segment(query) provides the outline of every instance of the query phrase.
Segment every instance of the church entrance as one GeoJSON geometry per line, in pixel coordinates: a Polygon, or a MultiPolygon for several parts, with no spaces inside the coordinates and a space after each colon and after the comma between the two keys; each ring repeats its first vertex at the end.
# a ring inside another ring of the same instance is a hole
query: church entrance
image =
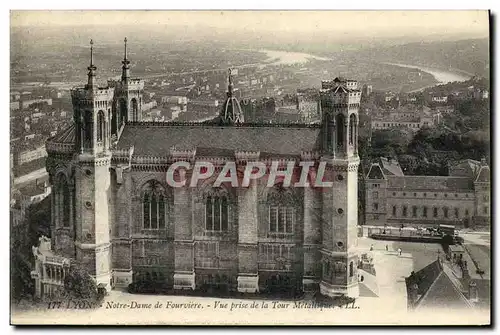
{"type": "Polygon", "coordinates": [[[232,291],[235,291],[237,287],[237,277],[228,272],[224,271],[217,271],[211,272],[208,270],[196,270],[196,286],[200,291],[209,295],[225,295],[232,291]]]}
{"type": "Polygon", "coordinates": [[[297,285],[297,280],[293,273],[288,272],[262,273],[262,271],[259,275],[259,285],[262,289],[261,291],[268,294],[273,295],[281,296],[285,297],[294,296],[300,289],[299,285],[297,285]]]}

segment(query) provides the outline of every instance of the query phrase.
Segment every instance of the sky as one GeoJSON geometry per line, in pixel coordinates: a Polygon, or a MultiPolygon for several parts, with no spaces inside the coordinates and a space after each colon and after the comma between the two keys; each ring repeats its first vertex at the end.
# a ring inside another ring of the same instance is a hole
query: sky
{"type": "Polygon", "coordinates": [[[253,30],[299,32],[368,32],[372,34],[386,34],[390,33],[407,34],[416,32],[427,34],[450,34],[465,33],[488,37],[488,11],[340,11],[104,11],[11,11],[11,27],[24,26],[40,26],[44,27],[71,25],[148,25],[156,24],[185,25],[199,25],[225,29],[244,28],[253,30]]]}

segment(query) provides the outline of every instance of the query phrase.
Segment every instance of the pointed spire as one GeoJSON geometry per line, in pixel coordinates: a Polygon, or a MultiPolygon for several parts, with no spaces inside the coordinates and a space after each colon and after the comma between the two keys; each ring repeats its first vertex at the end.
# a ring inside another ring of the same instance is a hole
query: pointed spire
{"type": "Polygon", "coordinates": [[[86,85],[90,88],[94,87],[95,83],[95,72],[97,69],[95,65],[94,66],[93,51],[93,45],[94,43],[92,39],[90,41],[90,64],[88,68],[89,72],[88,73],[88,85],[86,85]]]}
{"type": "Polygon", "coordinates": [[[124,60],[127,61],[127,39],[125,36],[124,41],[124,60]]]}
{"type": "Polygon", "coordinates": [[[91,38],[90,43],[91,48],[90,46],[91,53],[90,62],[90,67],[93,67],[93,41],[91,38]]]}
{"type": "Polygon", "coordinates": [[[227,124],[244,123],[244,116],[239,102],[236,97],[233,96],[233,91],[234,87],[232,75],[232,71],[230,68],[228,71],[228,85],[227,98],[224,104],[220,115],[220,119],[222,124],[227,124]]]}
{"type": "Polygon", "coordinates": [[[130,77],[130,65],[129,67],[130,61],[128,60],[127,47],[127,39],[125,36],[124,41],[124,58],[122,62],[123,66],[122,67],[122,81],[127,81],[130,77]]]}
{"type": "Polygon", "coordinates": [[[231,68],[229,68],[228,73],[228,90],[227,95],[228,97],[232,97],[233,95],[233,90],[234,86],[232,78],[232,72],[231,68]]]}

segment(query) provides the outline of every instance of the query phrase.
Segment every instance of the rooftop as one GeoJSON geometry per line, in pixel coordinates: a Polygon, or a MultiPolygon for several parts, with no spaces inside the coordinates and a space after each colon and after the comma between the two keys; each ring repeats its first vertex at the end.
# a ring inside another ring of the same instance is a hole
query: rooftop
{"type": "Polygon", "coordinates": [[[415,309],[428,308],[472,308],[472,305],[461,291],[460,283],[450,277],[450,271],[445,271],[444,266],[439,259],[417,272],[412,274],[405,279],[408,293],[409,305],[415,309]]]}
{"type": "Polygon", "coordinates": [[[443,191],[447,190],[452,191],[468,191],[473,190],[473,183],[471,179],[467,177],[441,176],[419,176],[414,175],[410,176],[388,176],[388,188],[395,188],[415,190],[430,190],[443,191]]]}
{"type": "Polygon", "coordinates": [[[263,154],[295,156],[299,156],[302,151],[314,151],[319,149],[320,140],[319,136],[320,130],[319,126],[303,125],[242,124],[235,126],[224,126],[196,123],[127,123],[118,142],[118,149],[127,149],[134,145],[134,155],[141,155],[165,157],[169,155],[169,150],[173,147],[183,150],[197,148],[199,153],[203,152],[207,156],[222,152],[234,154],[234,151],[259,151],[263,154]]]}

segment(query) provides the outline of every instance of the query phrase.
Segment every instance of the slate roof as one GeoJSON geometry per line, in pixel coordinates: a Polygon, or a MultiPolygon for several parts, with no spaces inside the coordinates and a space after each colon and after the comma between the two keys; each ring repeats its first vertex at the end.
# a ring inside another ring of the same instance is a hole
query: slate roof
{"type": "Polygon", "coordinates": [[[475,176],[481,164],[480,162],[475,160],[470,159],[466,159],[453,163],[455,164],[450,164],[449,171],[450,171],[450,175],[455,176],[467,176],[471,178],[475,176]]]}
{"type": "Polygon", "coordinates": [[[372,164],[369,171],[367,175],[367,179],[385,179],[384,173],[383,173],[382,169],[378,163],[374,163],[376,164],[372,164]]]}
{"type": "Polygon", "coordinates": [[[385,174],[388,175],[403,176],[404,174],[397,160],[390,160],[384,157],[380,157],[381,165],[383,167],[384,171],[385,174]]]}
{"type": "Polygon", "coordinates": [[[388,182],[388,188],[393,188],[415,190],[430,190],[443,191],[447,190],[452,191],[466,191],[473,190],[473,183],[471,179],[466,177],[442,176],[387,176],[388,182]]]}
{"type": "Polygon", "coordinates": [[[262,156],[268,154],[272,155],[299,156],[302,151],[312,151],[319,150],[320,144],[320,128],[316,126],[286,125],[250,125],[224,126],[192,123],[188,124],[165,123],[161,124],[135,123],[127,123],[124,128],[117,145],[118,149],[127,149],[134,145],[134,155],[142,155],[163,157],[168,156],[170,148],[185,149],[197,148],[197,155],[210,156],[225,154],[229,156],[234,156],[234,151],[260,151],[262,156]]]}
{"type": "Polygon", "coordinates": [[[476,182],[489,182],[490,180],[490,170],[489,166],[482,166],[480,170],[476,179],[476,182]]]}
{"type": "Polygon", "coordinates": [[[429,308],[473,308],[472,304],[467,299],[461,291],[459,287],[460,283],[456,283],[445,269],[438,259],[405,279],[409,300],[416,293],[416,301],[409,301],[409,305],[414,309],[429,308]]]}

